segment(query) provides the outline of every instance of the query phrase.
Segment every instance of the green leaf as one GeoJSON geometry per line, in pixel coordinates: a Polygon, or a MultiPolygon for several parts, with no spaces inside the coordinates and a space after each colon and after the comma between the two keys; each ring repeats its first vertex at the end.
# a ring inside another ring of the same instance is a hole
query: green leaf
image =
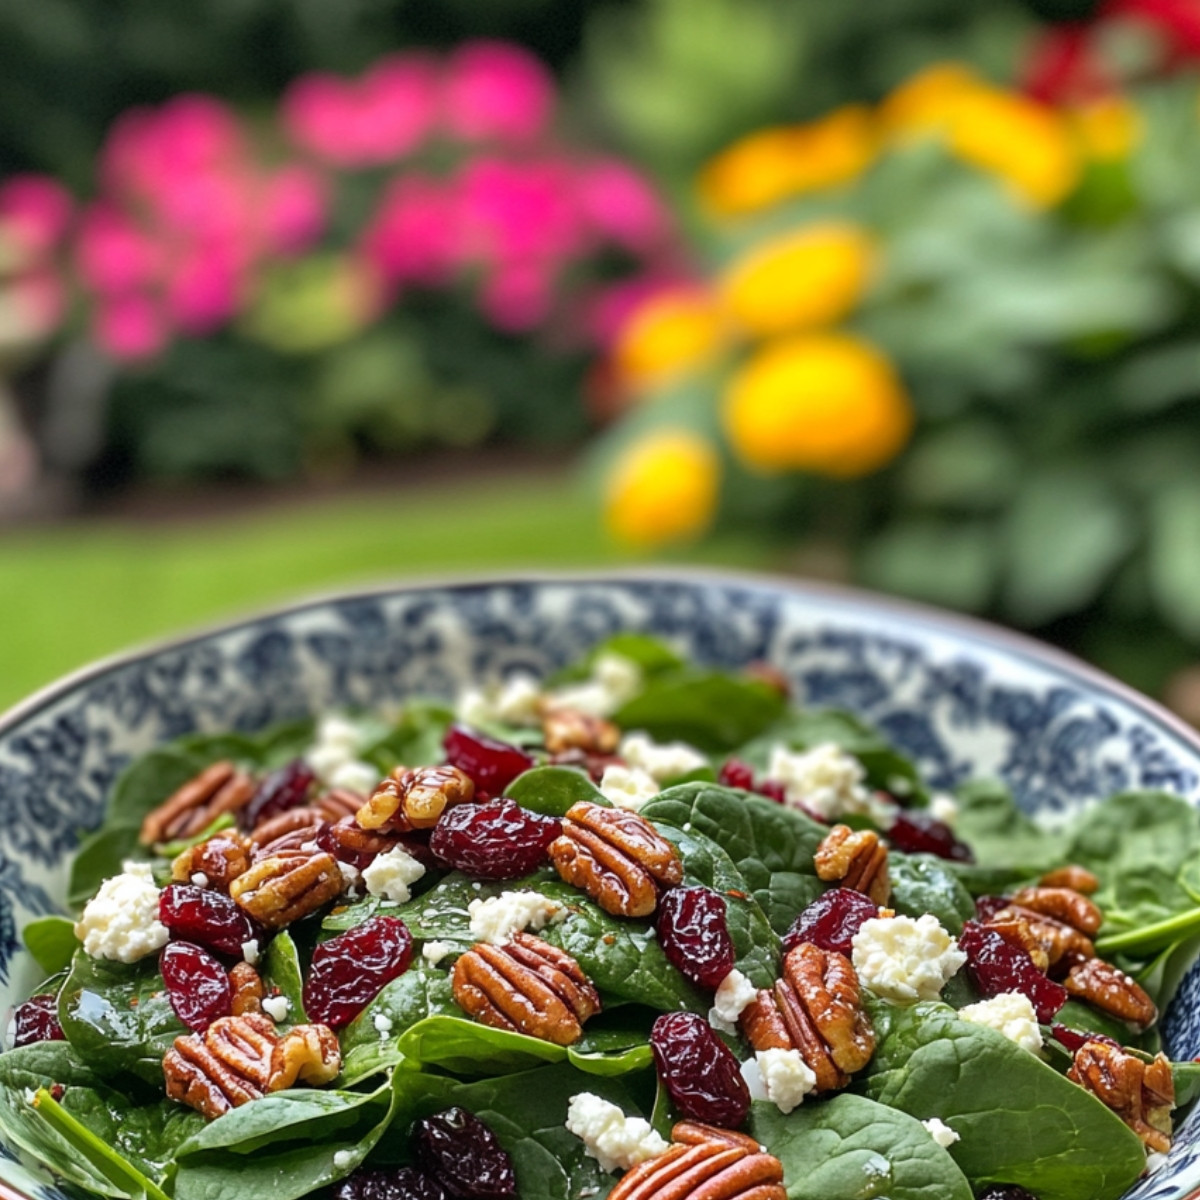
{"type": "Polygon", "coordinates": [[[890,906],[898,913],[916,918],[926,913],[935,915],[943,927],[956,936],[961,933],[964,922],[975,917],[975,907],[973,897],[940,859],[928,854],[908,855],[892,851],[887,862],[892,891],[890,906]]]}
{"type": "Polygon", "coordinates": [[[531,811],[561,818],[574,803],[584,801],[607,807],[612,806],[584,771],[562,766],[543,766],[533,768],[518,776],[505,790],[505,796],[531,811]]]}
{"type": "Polygon", "coordinates": [[[450,1014],[459,1016],[463,1013],[454,1002],[450,978],[447,971],[434,968],[418,957],[404,974],[389,982],[363,1011],[341,1032],[342,1051],[347,1052],[382,1041],[394,1044],[408,1029],[434,1015],[450,1014]],[[382,1017],[386,1032],[381,1033],[374,1021],[382,1017]]]}
{"type": "Polygon", "coordinates": [[[286,1024],[299,1024],[307,1021],[303,1003],[303,979],[299,953],[291,934],[285,929],[274,935],[267,949],[263,965],[262,978],[269,994],[274,988],[290,1002],[286,1024]]]}
{"type": "Polygon", "coordinates": [[[74,921],[58,916],[49,916],[31,921],[22,929],[22,939],[33,958],[47,975],[52,975],[64,970],[70,965],[79,944],[74,932],[74,921]]]}
{"type": "Polygon", "coordinates": [[[871,1098],[921,1119],[940,1118],[961,1136],[949,1151],[974,1187],[1002,1181],[1025,1187],[1043,1200],[1116,1200],[1139,1176],[1145,1165],[1145,1151],[1135,1134],[1094,1096],[1069,1081],[1041,1060],[992,1029],[960,1020],[952,1008],[940,1003],[922,1003],[906,1008],[871,1005],[878,1041],[875,1058],[857,1085],[871,1098]]]}
{"type": "Polygon", "coordinates": [[[159,844],[154,847],[156,855],[164,858],[173,859],[186,850],[202,843],[223,830],[233,828],[236,824],[236,818],[230,813],[223,813],[215,818],[209,825],[191,837],[159,844]]]}
{"type": "Polygon", "coordinates": [[[660,640],[643,634],[621,632],[597,643],[577,662],[550,676],[546,682],[551,686],[581,681],[589,677],[594,663],[601,654],[616,654],[637,664],[646,679],[685,668],[685,661],[660,640]]]}
{"type": "Polygon", "coordinates": [[[1193,640],[1200,638],[1200,484],[1188,480],[1162,487],[1151,503],[1148,555],[1149,581],[1158,609],[1175,628],[1193,640]]]}
{"type": "Polygon", "coordinates": [[[1007,788],[998,781],[978,780],[963,785],[956,793],[959,809],[955,827],[956,835],[970,846],[975,856],[977,867],[1035,877],[1067,861],[1066,837],[1043,829],[1019,809],[1007,788]]]}
{"type": "Polygon", "coordinates": [[[123,863],[130,858],[145,858],[146,854],[138,839],[140,825],[115,825],[107,824],[85,838],[72,861],[68,886],[67,903],[72,909],[81,909],[96,892],[104,881],[121,872],[123,863]]]}
{"type": "Polygon", "coordinates": [[[788,1200],[863,1200],[870,1197],[885,1197],[889,1200],[972,1200],[971,1186],[949,1153],[935,1142],[916,1118],[856,1095],[843,1093],[823,1102],[804,1104],[786,1117],[771,1103],[757,1102],[752,1106],[748,1132],[783,1163],[788,1200]]]}
{"type": "Polygon", "coordinates": [[[997,577],[996,535],[991,525],[983,521],[910,516],[899,519],[866,542],[857,555],[858,574],[865,585],[924,601],[969,610],[985,608],[994,591],[997,577]]]}
{"type": "Polygon", "coordinates": [[[362,751],[361,757],[386,773],[398,765],[417,766],[434,764],[443,761],[442,741],[454,718],[454,711],[443,703],[432,701],[411,701],[406,706],[392,729],[362,751]]]}

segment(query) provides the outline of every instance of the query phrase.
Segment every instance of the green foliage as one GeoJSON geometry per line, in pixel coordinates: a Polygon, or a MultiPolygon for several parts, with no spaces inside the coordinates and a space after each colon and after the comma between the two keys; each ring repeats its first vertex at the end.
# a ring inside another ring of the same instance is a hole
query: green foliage
{"type": "Polygon", "coordinates": [[[22,931],[22,940],[39,967],[48,975],[53,975],[69,967],[79,944],[74,933],[74,922],[66,918],[54,916],[31,920],[22,931]]]}
{"type": "Polygon", "coordinates": [[[583,771],[571,767],[543,766],[524,772],[505,789],[505,795],[531,811],[558,817],[564,816],[573,804],[583,801],[611,808],[610,802],[583,771]]]}

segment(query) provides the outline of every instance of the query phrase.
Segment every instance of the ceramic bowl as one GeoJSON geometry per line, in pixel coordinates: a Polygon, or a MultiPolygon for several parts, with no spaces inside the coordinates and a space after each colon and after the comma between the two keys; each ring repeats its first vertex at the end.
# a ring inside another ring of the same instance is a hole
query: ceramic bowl
{"type": "MultiPolygon", "coordinates": [[[[785,670],[801,703],[850,709],[878,727],[940,789],[977,775],[1003,778],[1027,809],[1052,819],[1113,791],[1130,787],[1167,788],[1200,803],[1200,737],[1167,713],[1115,681],[1058,652],[986,625],[868,595],[775,580],[711,572],[545,576],[395,586],[316,599],[95,665],[42,692],[0,719],[0,1004],[8,1010],[38,982],[36,968],[19,944],[24,922],[59,908],[72,849],[99,822],[107,790],[129,759],[182,734],[233,729],[247,731],[332,708],[374,708],[418,693],[452,695],[468,681],[518,670],[548,672],[619,629],[653,633],[702,663],[734,667],[762,658],[785,670]]],[[[1166,1166],[1129,1192],[1129,1200],[1183,1200],[1200,1196],[1200,1112],[1181,1128],[1166,1166]]],[[[1189,974],[1165,1018],[1164,1033],[1172,1058],[1200,1055],[1200,964],[1189,974]]],[[[50,1179],[0,1148],[0,1194],[67,1200],[50,1179]]]]}

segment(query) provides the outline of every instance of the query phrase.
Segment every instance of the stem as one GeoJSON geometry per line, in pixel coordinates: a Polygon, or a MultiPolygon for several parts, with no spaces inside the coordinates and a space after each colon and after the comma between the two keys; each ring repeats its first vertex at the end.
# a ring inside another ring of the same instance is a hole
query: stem
{"type": "Polygon", "coordinates": [[[1166,946],[1172,942],[1200,933],[1200,908],[1195,908],[1162,921],[1121,933],[1099,938],[1096,943],[1096,950],[1101,953],[1151,950],[1166,946]]]}

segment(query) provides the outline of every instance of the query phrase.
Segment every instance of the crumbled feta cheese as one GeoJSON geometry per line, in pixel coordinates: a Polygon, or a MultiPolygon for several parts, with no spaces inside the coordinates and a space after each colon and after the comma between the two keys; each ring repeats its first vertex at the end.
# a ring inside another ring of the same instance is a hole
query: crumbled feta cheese
{"type": "Polygon", "coordinates": [[[159,890],[154,881],[150,863],[125,862],[122,873],[104,881],[95,897],[88,902],[73,931],[89,956],[133,963],[162,948],[168,942],[169,932],[159,919],[159,890]]]}
{"type": "Polygon", "coordinates": [[[640,769],[660,783],[681,777],[709,765],[707,757],[693,747],[683,742],[655,743],[646,733],[634,732],[624,736],[619,744],[618,753],[629,766],[640,769]]]}
{"type": "Polygon", "coordinates": [[[422,949],[422,957],[431,964],[435,966],[456,949],[452,943],[435,940],[425,942],[422,949]]]}
{"type": "Polygon", "coordinates": [[[498,945],[510,941],[514,934],[528,928],[538,932],[548,924],[561,922],[568,915],[565,905],[535,892],[504,891],[498,896],[472,900],[468,906],[470,932],[478,940],[498,945]]]}
{"type": "Polygon", "coordinates": [[[944,793],[936,793],[931,797],[928,809],[930,816],[948,826],[953,828],[959,816],[959,805],[953,797],[944,793]]]}
{"type": "Polygon", "coordinates": [[[385,1014],[378,1013],[373,1016],[373,1025],[382,1038],[386,1038],[391,1032],[393,1028],[393,1020],[385,1014]]]}
{"type": "Polygon", "coordinates": [[[736,1024],[743,1010],[756,999],[758,989],[748,980],[744,974],[735,968],[728,973],[717,988],[714,997],[714,1003],[709,1015],[710,1023],[719,1029],[729,1025],[736,1028],[736,1024]]]}
{"type": "Polygon", "coordinates": [[[343,891],[353,897],[362,876],[361,871],[353,865],[339,860],[337,864],[343,880],[343,891]]]}
{"type": "Polygon", "coordinates": [[[770,1049],[757,1052],[754,1058],[741,1064],[741,1073],[746,1083],[752,1099],[771,1100],[783,1114],[791,1113],[816,1086],[816,1077],[797,1049],[770,1049]]]}
{"type": "Polygon", "coordinates": [[[1036,1053],[1042,1048],[1043,1042],[1035,1011],[1029,998],[1020,992],[1005,992],[977,1003],[965,1006],[958,1011],[959,1019],[992,1028],[1026,1050],[1036,1053]]]}
{"type": "Polygon", "coordinates": [[[594,716],[607,717],[639,693],[642,686],[641,668],[629,658],[609,652],[603,652],[597,656],[592,665],[590,678],[552,690],[546,694],[545,700],[547,707],[575,709],[594,716]]]}
{"type": "Polygon", "coordinates": [[[277,1024],[283,1022],[287,1017],[290,1010],[290,1002],[287,997],[280,995],[266,998],[261,1001],[262,1010],[277,1024]]]}
{"type": "Polygon", "coordinates": [[[411,899],[410,885],[422,877],[426,870],[425,866],[399,846],[377,856],[362,872],[362,877],[369,894],[377,897],[402,903],[411,899]]]}
{"type": "Polygon", "coordinates": [[[469,725],[498,723],[516,726],[536,726],[540,720],[542,693],[538,680],[529,673],[518,673],[499,683],[486,688],[468,688],[461,695],[456,707],[456,714],[460,720],[469,725]]]}
{"type": "Polygon", "coordinates": [[[863,985],[882,998],[898,1003],[911,1003],[921,1000],[936,1000],[945,984],[965,962],[967,956],[932,914],[926,914],[916,920],[906,916],[868,919],[852,939],[854,966],[863,985]]]}
{"type": "Polygon", "coordinates": [[[859,760],[832,743],[823,743],[803,752],[792,751],[779,743],[772,748],[765,778],[783,786],[786,803],[790,806],[807,809],[830,822],[847,814],[864,815],[883,826],[890,825],[896,806],[879,798],[866,783],[866,772],[859,760]]]}
{"type": "Polygon", "coordinates": [[[378,768],[368,763],[354,760],[343,762],[329,772],[325,780],[331,788],[347,790],[363,795],[369,795],[381,781],[381,773],[378,768]]]}
{"type": "Polygon", "coordinates": [[[353,1167],[356,1161],[356,1154],[352,1151],[343,1149],[336,1151],[333,1156],[333,1164],[335,1169],[339,1171],[346,1171],[353,1167]]]}
{"type": "Polygon", "coordinates": [[[191,874],[190,879],[191,884],[200,888],[207,888],[209,883],[208,876],[203,872],[197,872],[191,874]]]}
{"type": "Polygon", "coordinates": [[[626,1117],[621,1108],[593,1094],[584,1092],[570,1098],[565,1126],[568,1130],[584,1142],[586,1154],[596,1159],[603,1171],[610,1172],[617,1168],[628,1170],[642,1162],[662,1155],[669,1149],[669,1144],[642,1118],[626,1117]]]}
{"type": "Polygon", "coordinates": [[[340,714],[332,713],[322,717],[317,726],[315,734],[317,744],[327,746],[339,747],[355,753],[362,748],[364,743],[364,736],[358,725],[340,714]]]}
{"type": "Polygon", "coordinates": [[[22,1090],[25,1101],[31,1105],[35,1104],[37,1096],[37,1090],[32,1088],[26,1088],[22,1090]]]}
{"type": "Polygon", "coordinates": [[[960,1136],[957,1132],[937,1118],[932,1118],[922,1121],[922,1125],[926,1128],[934,1142],[944,1148],[948,1148],[960,1140],[960,1136]]]}
{"type": "Polygon", "coordinates": [[[249,939],[241,944],[241,948],[244,961],[250,965],[256,965],[259,960],[260,953],[259,948],[259,943],[257,939],[249,939]]]}
{"type": "Polygon", "coordinates": [[[605,767],[599,787],[602,794],[616,807],[636,812],[646,803],[658,795],[662,789],[654,777],[640,769],[614,764],[605,767]]]}
{"type": "Polygon", "coordinates": [[[314,743],[305,754],[305,760],[325,786],[369,794],[380,780],[379,769],[357,759],[358,753],[364,748],[366,741],[365,735],[359,727],[345,718],[335,714],[324,717],[317,726],[314,743]]]}

